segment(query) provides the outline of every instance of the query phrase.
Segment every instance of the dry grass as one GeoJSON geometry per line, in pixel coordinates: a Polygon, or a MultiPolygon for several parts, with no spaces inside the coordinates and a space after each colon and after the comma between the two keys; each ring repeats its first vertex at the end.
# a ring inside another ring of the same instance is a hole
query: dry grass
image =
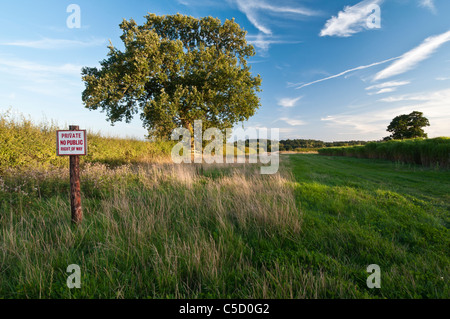
{"type": "MultiPolygon", "coordinates": [[[[3,197],[11,203],[4,202],[0,228],[1,272],[9,279],[0,285],[0,295],[4,297],[71,297],[71,292],[64,287],[65,268],[69,262],[79,264],[84,273],[87,289],[82,289],[79,296],[90,297],[179,297],[236,296],[271,297],[270,290],[261,293],[254,290],[257,285],[249,278],[239,278],[245,274],[255,272],[254,253],[248,240],[263,241],[273,239],[293,240],[301,232],[301,218],[290,183],[292,177],[285,171],[272,175],[260,175],[258,166],[246,164],[222,165],[178,165],[166,163],[144,163],[113,168],[98,163],[84,165],[81,176],[85,219],[81,228],[70,227],[68,195],[68,173],[67,169],[43,170],[8,170],[4,176],[3,197]],[[242,279],[249,285],[245,291],[241,289],[242,279]],[[233,279],[233,272],[240,275],[233,279]]],[[[286,297],[292,296],[292,289],[287,287],[276,293],[286,297]]]]}

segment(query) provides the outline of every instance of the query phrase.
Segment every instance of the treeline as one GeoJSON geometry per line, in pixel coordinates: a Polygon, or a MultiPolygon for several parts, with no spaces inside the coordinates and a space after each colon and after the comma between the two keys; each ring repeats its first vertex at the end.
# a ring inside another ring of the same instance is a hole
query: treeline
{"type": "Polygon", "coordinates": [[[325,142],[320,140],[304,139],[288,139],[286,140],[281,140],[279,148],[280,151],[295,151],[298,149],[318,149],[326,147],[339,147],[359,145],[364,145],[369,142],[363,141],[353,141],[331,142],[325,142]]]}
{"type": "Polygon", "coordinates": [[[404,140],[394,140],[383,142],[370,142],[363,146],[343,147],[323,148],[318,150],[320,155],[337,156],[348,156],[361,158],[380,159],[384,159],[398,162],[423,165],[424,166],[434,166],[444,168],[450,168],[450,138],[444,137],[439,138],[427,139],[421,139],[423,138],[404,140]]]}
{"type": "MultiPolygon", "coordinates": [[[[369,142],[363,141],[354,141],[332,142],[326,142],[318,140],[308,139],[288,139],[286,140],[279,140],[279,151],[298,151],[317,150],[321,148],[328,147],[338,147],[360,145],[364,145],[369,142]]],[[[250,140],[248,139],[244,141],[245,147],[249,149],[251,142],[256,143],[256,148],[258,149],[262,148],[265,149],[266,147],[269,152],[271,151],[272,140],[250,140]]],[[[234,146],[237,147],[238,143],[234,141],[234,146]]]]}

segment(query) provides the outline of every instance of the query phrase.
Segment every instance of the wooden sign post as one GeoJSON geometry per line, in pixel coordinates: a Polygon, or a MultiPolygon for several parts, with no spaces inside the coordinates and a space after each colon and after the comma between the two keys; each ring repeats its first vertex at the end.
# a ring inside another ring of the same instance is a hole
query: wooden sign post
{"type": "Polygon", "coordinates": [[[71,213],[72,223],[77,224],[81,223],[83,217],[81,203],[80,173],[79,164],[79,155],[87,155],[87,145],[86,130],[79,130],[79,126],[71,125],[68,131],[58,130],[57,133],[57,156],[70,156],[70,191],[71,213]]]}

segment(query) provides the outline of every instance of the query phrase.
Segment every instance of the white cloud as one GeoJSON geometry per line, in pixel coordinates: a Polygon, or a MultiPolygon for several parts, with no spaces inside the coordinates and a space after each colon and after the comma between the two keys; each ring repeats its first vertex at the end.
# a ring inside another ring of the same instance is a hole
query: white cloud
{"type": "Polygon", "coordinates": [[[66,64],[58,66],[45,65],[32,62],[28,61],[18,60],[8,60],[0,59],[0,66],[6,67],[10,73],[16,73],[16,71],[23,72],[30,74],[29,72],[34,72],[38,73],[43,76],[55,74],[66,75],[75,75],[79,76],[81,73],[81,66],[77,66],[72,64],[66,64]]]}
{"type": "Polygon", "coordinates": [[[251,4],[254,8],[266,10],[273,12],[280,13],[291,13],[309,16],[312,16],[317,14],[318,13],[314,11],[309,9],[303,8],[294,8],[282,6],[279,7],[267,4],[260,0],[256,1],[247,0],[246,2],[251,4]]]}
{"type": "Polygon", "coordinates": [[[297,102],[303,97],[301,95],[300,97],[294,98],[284,98],[279,100],[278,105],[279,105],[286,108],[294,107],[297,102]]]}
{"type": "Polygon", "coordinates": [[[272,36],[268,36],[261,33],[257,35],[247,35],[248,42],[253,45],[257,48],[261,50],[262,55],[264,55],[269,49],[271,44],[297,44],[302,42],[300,41],[291,41],[281,40],[277,39],[272,36]]]}
{"type": "Polygon", "coordinates": [[[395,87],[391,87],[393,88],[384,88],[374,93],[378,95],[379,94],[381,94],[393,92],[397,90],[397,88],[395,87]]]}
{"type": "Polygon", "coordinates": [[[375,66],[386,63],[399,58],[400,57],[394,57],[396,58],[391,58],[380,62],[376,62],[368,65],[360,66],[344,71],[338,74],[307,83],[306,84],[302,84],[295,89],[300,89],[307,86],[335,78],[340,77],[351,72],[369,68],[375,66]]]}
{"type": "Polygon", "coordinates": [[[307,123],[301,120],[292,119],[288,118],[279,118],[279,120],[283,121],[292,126],[297,126],[306,125],[307,123]]]}
{"type": "Polygon", "coordinates": [[[414,110],[423,112],[425,117],[429,119],[431,126],[425,130],[429,133],[429,137],[446,136],[450,136],[450,130],[448,124],[450,121],[450,110],[449,106],[450,96],[450,89],[446,89],[440,90],[397,96],[379,100],[379,101],[394,103],[405,104],[396,109],[398,114],[405,114],[414,110]]]}
{"type": "Polygon", "coordinates": [[[450,40],[450,30],[444,33],[436,36],[429,37],[421,44],[417,47],[409,51],[402,55],[399,59],[383,70],[376,74],[374,80],[379,80],[384,79],[407,72],[415,67],[422,61],[428,58],[432,54],[441,46],[450,40]]]}
{"type": "Polygon", "coordinates": [[[384,127],[384,123],[387,118],[381,118],[375,113],[365,113],[361,114],[354,114],[344,115],[346,114],[338,115],[330,115],[320,119],[322,121],[327,122],[327,126],[332,127],[338,131],[340,135],[352,134],[361,136],[363,134],[376,134],[381,132],[380,128],[384,127]]]}
{"type": "Polygon", "coordinates": [[[391,82],[386,82],[379,84],[370,86],[365,89],[368,90],[379,90],[376,92],[371,92],[367,94],[371,95],[378,94],[390,93],[395,91],[399,88],[398,87],[406,85],[410,83],[409,81],[389,81],[391,82]]]}
{"type": "Polygon", "coordinates": [[[297,7],[279,6],[275,6],[271,4],[268,4],[263,1],[253,0],[235,0],[239,10],[244,13],[249,21],[260,31],[267,35],[271,35],[272,31],[259,20],[258,11],[263,11],[271,13],[282,14],[296,14],[306,16],[311,16],[319,14],[312,10],[304,8],[297,7]]]}
{"type": "Polygon", "coordinates": [[[58,49],[77,48],[97,46],[102,45],[106,43],[106,39],[96,39],[94,38],[90,40],[86,41],[71,40],[63,39],[58,39],[44,38],[40,40],[28,41],[17,41],[11,42],[1,43],[1,45],[8,46],[12,46],[32,48],[39,49],[58,49]]]}
{"type": "Polygon", "coordinates": [[[424,7],[428,9],[434,13],[436,13],[436,9],[435,7],[434,0],[420,0],[420,6],[424,7]]]}
{"type": "Polygon", "coordinates": [[[444,102],[448,105],[450,98],[450,89],[444,89],[446,90],[441,90],[423,93],[405,94],[406,95],[393,96],[386,98],[381,99],[380,101],[385,102],[393,102],[416,101],[440,101],[444,102]]]}
{"type": "Polygon", "coordinates": [[[279,132],[282,133],[289,133],[296,132],[297,129],[295,128],[279,128],[279,132]]]}
{"type": "Polygon", "coordinates": [[[441,81],[443,81],[450,80],[450,77],[437,77],[436,80],[441,81]]]}
{"type": "Polygon", "coordinates": [[[425,117],[429,119],[431,126],[424,129],[429,135],[429,137],[448,136],[450,135],[448,124],[450,121],[450,109],[447,102],[450,101],[450,88],[443,90],[400,96],[395,98],[390,98],[379,100],[387,102],[399,102],[400,106],[387,108],[382,105],[373,110],[359,113],[330,115],[320,119],[333,129],[340,130],[338,134],[360,136],[357,138],[366,139],[380,139],[388,134],[386,131],[387,126],[394,117],[403,114],[408,114],[414,111],[418,111],[423,112],[425,117]],[[412,101],[415,103],[407,103],[412,101]]]}
{"type": "Polygon", "coordinates": [[[83,88],[81,77],[81,65],[68,64],[54,65],[42,64],[31,61],[13,58],[4,57],[0,57],[0,72],[7,74],[8,80],[15,89],[17,89],[16,96],[23,97],[29,94],[21,92],[21,90],[41,95],[58,97],[66,99],[75,97],[79,100],[79,93],[83,88]]]}
{"type": "Polygon", "coordinates": [[[384,0],[365,0],[353,6],[347,6],[335,16],[334,16],[327,21],[324,27],[320,32],[320,36],[329,36],[348,37],[365,29],[369,29],[367,22],[367,20],[373,9],[373,5],[380,5],[384,0]]]}
{"type": "Polygon", "coordinates": [[[379,89],[394,87],[402,86],[405,85],[410,84],[410,81],[388,81],[390,82],[386,82],[379,84],[370,86],[366,88],[366,90],[379,89]]]}
{"type": "Polygon", "coordinates": [[[30,72],[37,73],[42,76],[51,76],[56,74],[61,75],[67,75],[76,76],[80,77],[82,65],[76,65],[68,63],[66,64],[56,66],[48,65],[41,64],[30,61],[18,59],[6,59],[0,57],[0,67],[3,67],[3,70],[15,74],[19,73],[30,74],[30,72]]]}

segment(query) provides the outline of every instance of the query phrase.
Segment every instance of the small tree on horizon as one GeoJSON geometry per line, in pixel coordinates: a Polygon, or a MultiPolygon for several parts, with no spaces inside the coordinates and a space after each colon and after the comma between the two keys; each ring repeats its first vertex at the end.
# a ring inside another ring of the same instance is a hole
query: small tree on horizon
{"type": "Polygon", "coordinates": [[[121,38],[125,47],[123,51],[110,44],[107,59],[100,62],[100,67],[86,67],[82,69],[82,78],[86,86],[82,96],[85,107],[91,110],[100,109],[107,112],[107,119],[113,124],[124,119],[128,123],[139,112],[145,128],[149,130],[149,136],[167,138],[175,128],[184,127],[193,133],[194,120],[203,120],[203,130],[213,127],[223,130],[248,119],[255,114],[260,105],[260,100],[256,93],[260,91],[261,79],[259,75],[253,77],[247,62],[247,58],[255,55],[254,47],[246,42],[246,33],[234,20],[227,20],[222,24],[220,20],[212,17],[196,18],[179,14],[162,16],[148,14],[144,24],[139,26],[133,19],[129,21],[125,20],[119,25],[123,32],[121,38]]]}
{"type": "Polygon", "coordinates": [[[393,133],[389,136],[384,138],[384,140],[399,139],[405,139],[416,138],[420,137],[427,138],[427,134],[424,132],[423,127],[430,126],[429,120],[423,116],[422,112],[414,111],[407,115],[400,115],[394,118],[388,126],[387,131],[393,133]]]}

